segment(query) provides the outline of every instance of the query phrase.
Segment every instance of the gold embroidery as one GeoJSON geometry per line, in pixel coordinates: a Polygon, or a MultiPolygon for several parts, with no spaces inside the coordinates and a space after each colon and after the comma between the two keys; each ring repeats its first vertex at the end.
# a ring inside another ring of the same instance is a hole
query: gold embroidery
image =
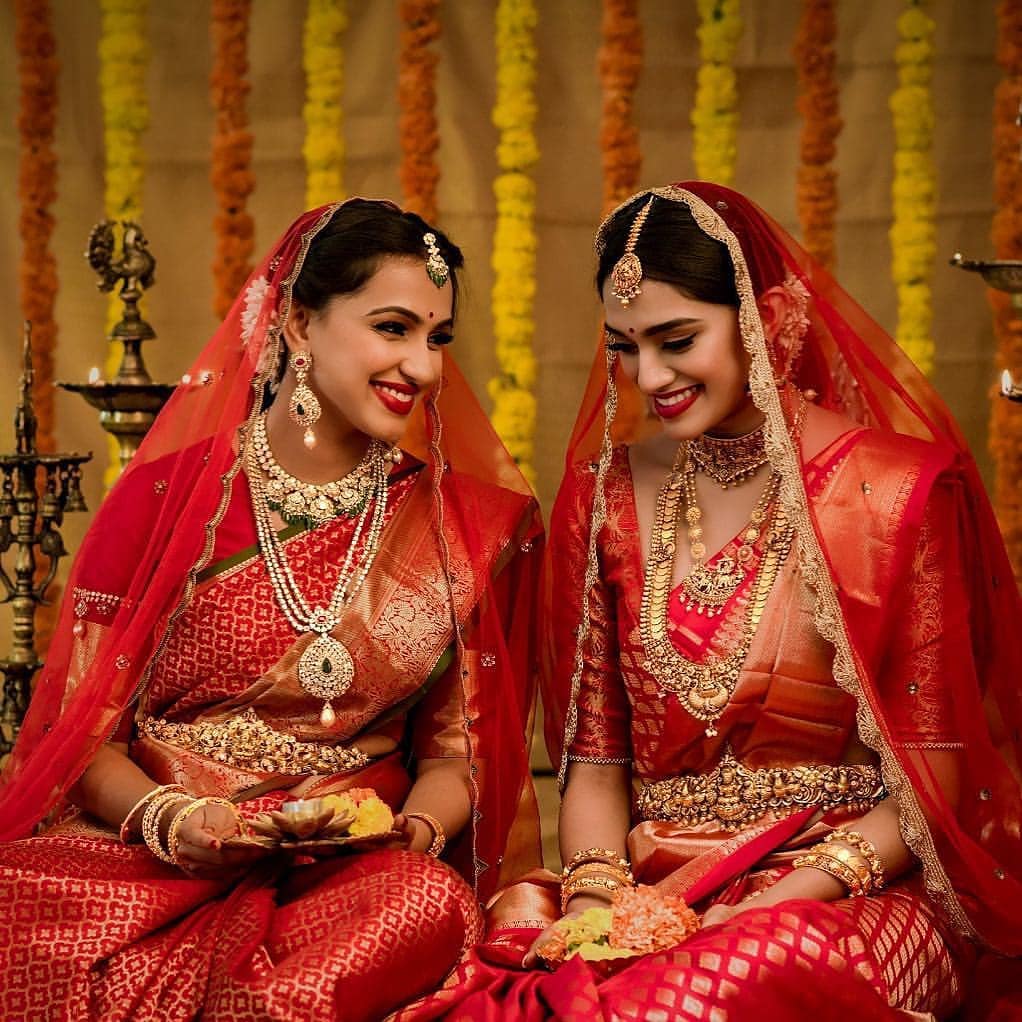
{"type": "Polygon", "coordinates": [[[769,812],[786,815],[809,806],[829,809],[840,806],[858,810],[870,808],[886,796],[879,768],[863,764],[827,765],[799,765],[794,767],[746,768],[728,749],[712,772],[668,778],[645,785],[637,799],[637,813],[641,819],[679,822],[690,826],[713,821],[726,831],[739,830],[755,822],[769,812]]]}
{"type": "Polygon", "coordinates": [[[313,742],[303,742],[293,736],[275,730],[258,717],[253,709],[249,708],[237,716],[223,721],[205,721],[194,724],[174,722],[151,716],[143,719],[139,726],[140,733],[188,751],[194,752],[233,767],[272,773],[301,774],[331,774],[363,767],[371,762],[371,758],[355,746],[336,746],[313,742]]]}

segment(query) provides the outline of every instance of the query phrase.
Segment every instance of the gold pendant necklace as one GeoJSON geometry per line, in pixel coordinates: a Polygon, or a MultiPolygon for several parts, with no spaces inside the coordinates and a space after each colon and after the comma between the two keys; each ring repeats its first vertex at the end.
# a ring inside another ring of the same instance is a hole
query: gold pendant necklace
{"type": "MultiPolygon", "coordinates": [[[[790,548],[793,529],[778,503],[765,521],[766,543],[754,585],[748,598],[741,636],[733,650],[724,657],[710,656],[698,664],[680,655],[669,639],[667,623],[675,554],[675,539],[686,481],[678,463],[683,459],[688,467],[688,444],[682,444],[676,462],[659,493],[646,568],[640,619],[640,629],[645,657],[643,666],[652,676],[662,691],[674,694],[693,717],[707,723],[706,734],[711,737],[717,734],[715,723],[729,703],[779,569],[790,548]]],[[[700,533],[691,542],[706,555],[700,533]]],[[[689,519],[689,527],[698,527],[698,520],[689,519]]]]}
{"type": "Polygon", "coordinates": [[[694,463],[688,459],[683,475],[683,491],[686,508],[685,512],[692,565],[690,572],[682,581],[681,585],[684,596],[680,597],[685,608],[712,616],[719,614],[744,581],[753,564],[755,544],[761,535],[769,507],[778,492],[780,477],[774,472],[750,516],[749,523],[742,531],[735,557],[722,557],[712,566],[702,563],[706,553],[705,546],[702,542],[701,513],[697,500],[694,463]]]}
{"type": "Polygon", "coordinates": [[[739,437],[716,437],[704,434],[689,442],[689,456],[694,468],[708,476],[724,489],[732,485],[739,485],[751,478],[768,460],[765,444],[765,423],[754,430],[739,437]]]}
{"type": "Polygon", "coordinates": [[[365,580],[378,550],[387,504],[387,464],[392,458],[383,454],[384,445],[372,440],[365,462],[371,487],[357,519],[330,603],[325,607],[310,607],[298,586],[270,518],[270,504],[261,472],[255,443],[248,444],[246,462],[259,545],[277,601],[289,623],[299,632],[310,632],[317,636],[300,655],[297,667],[299,683],[309,694],[324,701],[319,720],[324,727],[332,727],[337,718],[331,704],[349,689],[354,679],[354,663],[347,648],[330,634],[339,624],[341,615],[365,580]],[[368,530],[361,554],[356,563],[355,552],[368,521],[368,530]]]}
{"type": "Polygon", "coordinates": [[[289,524],[312,528],[340,515],[355,516],[366,506],[373,488],[372,465],[375,458],[387,448],[379,441],[373,439],[363,458],[352,471],[340,478],[326,483],[311,483],[303,481],[286,472],[273,455],[266,431],[266,413],[256,419],[253,430],[252,443],[258,465],[267,478],[264,485],[269,509],[278,512],[283,520],[289,524]]]}

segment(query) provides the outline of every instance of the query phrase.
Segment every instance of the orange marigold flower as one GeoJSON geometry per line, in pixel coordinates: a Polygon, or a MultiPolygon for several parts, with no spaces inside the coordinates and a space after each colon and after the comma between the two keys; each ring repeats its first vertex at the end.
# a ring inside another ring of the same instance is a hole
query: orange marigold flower
{"type": "Polygon", "coordinates": [[[613,947],[630,949],[643,954],[657,952],[677,945],[699,928],[698,918],[681,897],[674,895],[663,896],[657,888],[650,886],[637,886],[618,890],[613,899],[610,942],[613,947]]]}

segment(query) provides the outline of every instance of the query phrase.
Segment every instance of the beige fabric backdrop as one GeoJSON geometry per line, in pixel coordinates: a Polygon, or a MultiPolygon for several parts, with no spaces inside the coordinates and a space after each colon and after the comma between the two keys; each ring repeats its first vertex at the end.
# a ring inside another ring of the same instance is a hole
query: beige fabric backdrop
{"type": "MultiPolygon", "coordinates": [[[[600,208],[599,93],[596,65],[601,6],[598,0],[539,0],[539,28],[538,280],[535,343],[540,366],[537,456],[540,495],[548,508],[558,481],[562,454],[596,335],[599,311],[591,287],[591,238],[600,208]]],[[[179,377],[214,328],[211,275],[213,198],[209,181],[208,0],[164,0],[150,4],[149,126],[143,224],[159,266],[147,313],[159,336],[145,351],[155,379],[179,377]]],[[[978,280],[947,267],[946,258],[958,248],[973,256],[990,253],[992,92],[997,81],[993,4],[933,0],[937,24],[936,157],[939,170],[938,256],[933,277],[938,385],[964,426],[983,465],[994,342],[984,291],[978,280]]],[[[457,340],[457,356],[480,393],[494,369],[489,302],[496,131],[489,120],[494,96],[494,0],[446,0],[438,84],[441,149],[440,222],[467,253],[467,298],[457,340]]],[[[870,312],[890,329],[896,320],[888,241],[893,134],[887,101],[896,81],[893,54],[898,2],[840,2],[839,70],[845,129],[840,141],[839,275],[870,312]]],[[[60,171],[55,247],[59,277],[57,377],[77,381],[105,360],[105,302],[82,255],[90,226],[103,216],[103,144],[97,80],[98,4],[85,0],[52,0],[62,78],[57,143],[60,171]]],[[[800,5],[787,0],[745,0],[745,32],[737,55],[741,122],[736,183],[796,232],[794,191],[798,130],[791,48],[800,5]]],[[[254,0],[250,48],[256,189],[251,201],[260,252],[270,244],[304,204],[301,37],[305,4],[294,0],[254,0]]],[[[350,193],[399,198],[396,88],[398,0],[349,0],[345,59],[346,187],[350,193]]],[[[647,0],[640,5],[645,29],[645,65],[638,98],[645,186],[692,176],[690,113],[698,61],[695,1],[647,0]]],[[[0,449],[10,449],[20,330],[17,302],[17,95],[13,4],[0,5],[0,181],[0,285],[7,297],[0,329],[0,449]]],[[[106,448],[96,417],[79,398],[61,394],[56,407],[60,448],[93,449],[99,457],[87,472],[87,497],[96,507],[106,448]]],[[[66,522],[68,546],[76,546],[88,516],[78,514],[66,522]]],[[[0,615],[0,647],[6,648],[7,620],[0,615]]]]}

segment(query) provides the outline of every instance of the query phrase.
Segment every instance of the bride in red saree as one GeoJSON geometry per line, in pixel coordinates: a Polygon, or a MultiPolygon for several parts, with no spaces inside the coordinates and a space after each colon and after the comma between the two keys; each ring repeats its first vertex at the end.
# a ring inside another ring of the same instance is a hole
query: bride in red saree
{"type": "Polygon", "coordinates": [[[1022,661],[1019,593],[975,465],[943,402],[879,326],[760,208],[730,189],[698,181],[640,193],[615,210],[598,232],[598,279],[607,330],[576,425],[551,523],[545,597],[548,615],[544,698],[548,743],[564,787],[559,834],[566,871],[559,886],[539,873],[503,893],[494,908],[510,921],[472,954],[419,1018],[609,1020],[869,1019],[946,1018],[966,1002],[981,1019],[1018,964],[1000,956],[1022,954],[1019,758],[1022,661]],[[536,956],[562,939],[543,923],[606,904],[632,880],[682,897],[701,915],[701,927],[679,945],[607,967],[572,958],[544,973],[536,956]]]}
{"type": "Polygon", "coordinates": [[[265,257],[99,511],[73,567],[58,631],[0,790],[0,1018],[16,1019],[374,1020],[437,986],[481,932],[480,900],[538,862],[538,828],[526,754],[533,705],[531,596],[542,539],[535,501],[444,348],[452,340],[461,254],[442,233],[389,203],[355,200],[304,214],[265,257]],[[394,838],[343,857],[289,860],[235,844],[244,818],[298,796],[308,799],[347,792],[361,803],[371,790],[396,813],[394,838]]]}

